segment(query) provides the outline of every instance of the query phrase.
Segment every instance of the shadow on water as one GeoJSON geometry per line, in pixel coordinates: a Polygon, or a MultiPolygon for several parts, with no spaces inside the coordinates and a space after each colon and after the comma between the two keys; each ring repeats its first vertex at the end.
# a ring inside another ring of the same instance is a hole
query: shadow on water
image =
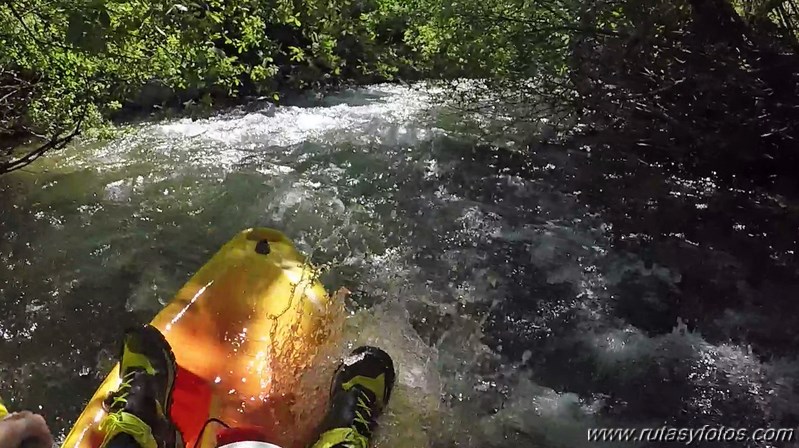
{"type": "Polygon", "coordinates": [[[796,309],[795,234],[799,207],[782,198],[716,185],[712,179],[682,179],[605,148],[539,146],[532,155],[523,156],[450,134],[420,115],[425,98],[397,87],[375,87],[316,107],[277,109],[274,114],[240,114],[196,122],[180,121],[145,126],[109,145],[65,153],[50,174],[21,174],[3,180],[4,207],[0,212],[0,256],[8,269],[0,274],[0,380],[16,405],[43,409],[58,431],[66,430],[112,361],[117,340],[126,324],[148,320],[177,289],[229,237],[247,226],[264,225],[282,228],[326,271],[322,279],[331,290],[343,285],[350,289],[351,339],[386,346],[400,362],[401,388],[379,446],[420,446],[407,434],[422,429],[430,446],[588,446],[585,429],[594,426],[790,426],[796,424],[796,309]]]}

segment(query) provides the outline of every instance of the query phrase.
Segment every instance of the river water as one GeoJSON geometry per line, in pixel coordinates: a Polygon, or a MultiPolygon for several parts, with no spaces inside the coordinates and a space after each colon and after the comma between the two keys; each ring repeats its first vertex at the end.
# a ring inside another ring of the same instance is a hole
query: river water
{"type": "MultiPolygon", "coordinates": [[[[132,126],[118,139],[72,147],[0,181],[4,206],[0,207],[0,392],[15,406],[41,410],[62,437],[113,361],[124,326],[149,320],[198,267],[239,230],[256,225],[283,229],[325,272],[322,280],[330,290],[348,287],[348,341],[381,345],[395,357],[401,382],[378,439],[378,446],[549,447],[597,446],[586,441],[586,428],[599,426],[652,427],[793,427],[798,423],[796,342],[799,331],[796,259],[799,206],[784,197],[719,184],[712,178],[681,177],[614,149],[595,147],[588,142],[546,146],[528,138],[532,153],[522,158],[516,136],[486,140],[475,121],[454,115],[424,91],[396,86],[375,86],[297,105],[237,111],[198,121],[184,119],[132,126]]],[[[783,446],[761,442],[707,442],[707,446],[783,446]]]]}

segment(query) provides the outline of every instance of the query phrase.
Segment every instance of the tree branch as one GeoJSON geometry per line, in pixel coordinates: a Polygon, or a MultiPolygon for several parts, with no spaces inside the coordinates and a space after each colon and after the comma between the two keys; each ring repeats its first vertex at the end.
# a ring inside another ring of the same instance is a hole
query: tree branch
{"type": "Polygon", "coordinates": [[[14,8],[12,0],[4,0],[3,2],[8,8],[11,13],[21,26],[27,33],[32,40],[39,45],[56,47],[68,50],[75,50],[75,48],[70,46],[65,45],[52,41],[47,42],[40,39],[37,36],[27,25],[24,20],[24,17],[14,8]]]}
{"type": "Polygon", "coordinates": [[[621,32],[605,28],[597,28],[572,25],[562,25],[541,27],[539,22],[499,15],[493,17],[498,20],[524,24],[531,27],[531,31],[541,33],[547,33],[557,31],[568,31],[577,33],[609,36],[629,38],[631,36],[627,33],[621,32]]]}
{"type": "Polygon", "coordinates": [[[0,163],[0,175],[6,174],[23,168],[29,165],[46,153],[52,150],[59,150],[63,148],[75,137],[80,134],[82,123],[85,117],[85,109],[84,112],[78,120],[73,130],[68,134],[63,136],[55,135],[46,143],[28,152],[22,156],[6,162],[0,163]]]}

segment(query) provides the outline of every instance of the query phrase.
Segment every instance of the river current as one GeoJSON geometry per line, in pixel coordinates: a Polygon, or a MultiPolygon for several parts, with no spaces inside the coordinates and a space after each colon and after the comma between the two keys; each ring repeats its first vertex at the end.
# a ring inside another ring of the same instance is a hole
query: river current
{"type": "MultiPolygon", "coordinates": [[[[583,143],[544,144],[528,138],[529,151],[522,156],[518,138],[486,138],[422,90],[382,84],[291,106],[247,108],[200,120],[182,119],[128,126],[123,136],[106,142],[82,142],[0,181],[0,393],[15,407],[28,407],[44,413],[62,438],[113,361],[120,336],[127,324],[148,321],[223,243],[243,228],[262,225],[282,229],[324,272],[322,280],[331,292],[343,286],[352,292],[347,301],[347,347],[364,342],[380,345],[396,358],[400,385],[378,438],[378,447],[573,447],[602,445],[586,441],[586,430],[593,427],[794,427],[797,423],[797,304],[796,241],[799,206],[782,197],[718,184],[713,178],[683,178],[614,149],[583,143]]],[[[697,446],[784,446],[750,441],[693,443],[697,446]]]]}

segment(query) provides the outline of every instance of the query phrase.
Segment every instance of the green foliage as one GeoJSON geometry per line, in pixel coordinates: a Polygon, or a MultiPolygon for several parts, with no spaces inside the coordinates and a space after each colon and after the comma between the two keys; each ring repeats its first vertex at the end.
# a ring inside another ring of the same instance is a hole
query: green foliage
{"type": "Polygon", "coordinates": [[[58,0],[10,0],[0,4],[0,65],[4,73],[21,74],[35,86],[32,94],[15,102],[13,117],[0,123],[0,135],[10,135],[22,129],[51,136],[72,127],[82,117],[92,123],[132,109],[149,110],[153,107],[213,103],[244,94],[278,98],[277,91],[321,87],[343,83],[387,80],[401,72],[414,73],[409,50],[397,36],[406,21],[404,8],[390,0],[178,0],[58,0]]]}
{"type": "MultiPolygon", "coordinates": [[[[710,67],[740,66],[742,73],[760,64],[766,84],[783,85],[755,55],[767,49],[776,61],[790,48],[797,48],[794,2],[779,0],[641,0],[176,0],[6,0],[0,6],[0,139],[25,133],[52,137],[70,132],[78,122],[95,127],[106,118],[136,110],[147,111],[163,107],[207,110],[234,97],[250,95],[279,100],[278,92],[424,76],[442,80],[451,99],[520,121],[573,117],[590,109],[614,123],[632,121],[619,113],[637,103],[637,111],[666,117],[659,102],[643,107],[640,99],[666,85],[687,86],[682,67],[690,57],[695,65],[705,41],[731,50],[725,58],[700,62],[710,67]],[[761,48],[739,53],[745,34],[761,48]],[[462,79],[470,79],[471,89],[460,89],[462,79]],[[703,24],[688,26],[704,14],[703,24]],[[782,39],[774,49],[766,42],[782,39]]],[[[714,68],[701,73],[709,79],[721,72],[714,68]]],[[[712,81],[704,91],[727,84],[712,81]]]]}
{"type": "Polygon", "coordinates": [[[434,71],[445,83],[449,96],[454,96],[468,111],[477,108],[493,111],[495,115],[512,115],[519,120],[533,120],[563,115],[576,109],[576,91],[572,77],[576,45],[583,40],[599,35],[625,35],[631,23],[619,6],[633,2],[604,3],[569,0],[415,0],[411,6],[413,19],[404,32],[406,42],[422,59],[422,63],[434,67],[434,71]],[[461,78],[477,80],[470,89],[461,89],[461,78]]]}

